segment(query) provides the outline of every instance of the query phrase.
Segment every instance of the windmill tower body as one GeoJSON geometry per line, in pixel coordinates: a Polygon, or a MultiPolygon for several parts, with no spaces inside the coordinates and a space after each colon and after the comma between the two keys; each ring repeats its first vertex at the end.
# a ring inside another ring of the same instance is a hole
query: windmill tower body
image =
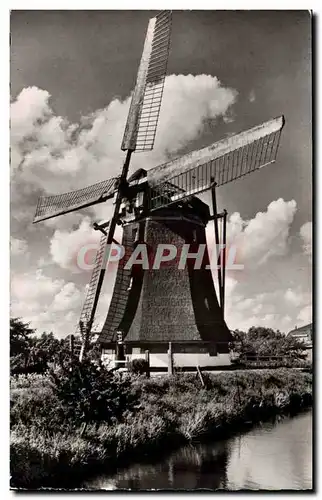
{"type": "Polygon", "coordinates": [[[215,290],[206,243],[205,227],[210,215],[208,206],[195,197],[188,202],[157,210],[140,222],[130,223],[124,226],[122,243],[126,250],[125,255],[119,265],[109,311],[99,339],[102,345],[104,354],[107,358],[113,355],[118,332],[122,332],[126,354],[130,358],[141,357],[145,350],[149,350],[151,366],[166,366],[169,341],[172,345],[176,365],[186,366],[224,364],[229,363],[228,344],[231,340],[231,335],[224,321],[215,290]],[[130,269],[126,269],[130,257],[139,243],[147,249],[148,265],[135,265],[130,269]],[[176,255],[168,261],[157,263],[157,255],[158,249],[167,247],[171,246],[176,255]]]}
{"type": "Polygon", "coordinates": [[[224,282],[225,256],[218,272],[219,301],[216,294],[207,250],[200,265],[196,267],[196,258],[189,258],[181,269],[180,258],[185,247],[189,244],[189,252],[196,253],[206,242],[205,226],[213,220],[217,246],[220,242],[215,189],[275,162],[281,133],[284,123],[283,115],[240,133],[152,168],[147,172],[141,169],[128,179],[132,153],[153,150],[166,73],[171,29],[171,12],[165,11],[150,19],[121,147],[127,154],[120,175],[81,189],[59,195],[43,196],[39,198],[34,223],[114,199],[114,212],[111,220],[100,224],[94,223],[93,228],[102,231],[99,250],[76,331],[82,338],[82,357],[86,351],[113,242],[116,225],[122,223],[125,255],[119,264],[111,303],[99,339],[106,358],[114,358],[117,340],[121,336],[126,345],[126,353],[131,357],[142,357],[142,351],[148,348],[152,367],[166,364],[167,348],[171,341],[176,365],[208,366],[228,363],[228,346],[231,336],[224,319],[224,282]],[[155,268],[153,264],[160,245],[173,245],[177,256],[155,268]],[[142,244],[146,246],[149,266],[138,265],[128,266],[132,254],[142,244]],[[195,196],[209,190],[212,195],[212,216],[208,206],[195,196]]]}

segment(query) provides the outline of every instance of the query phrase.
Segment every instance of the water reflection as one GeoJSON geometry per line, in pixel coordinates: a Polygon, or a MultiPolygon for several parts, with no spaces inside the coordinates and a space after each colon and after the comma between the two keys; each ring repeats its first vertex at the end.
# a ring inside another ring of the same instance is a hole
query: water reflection
{"type": "Polygon", "coordinates": [[[245,435],[237,437],[229,441],[229,461],[227,469],[227,483],[230,489],[271,489],[275,490],[284,489],[312,489],[312,417],[311,413],[306,413],[291,419],[283,419],[277,425],[267,424],[258,427],[245,435]]]}
{"type": "Polygon", "coordinates": [[[305,413],[291,419],[287,418],[273,423],[259,425],[247,433],[235,436],[225,441],[215,442],[184,447],[174,452],[171,456],[159,463],[153,464],[135,464],[125,470],[121,470],[111,477],[104,476],[88,482],[84,486],[88,488],[99,489],[186,489],[190,490],[201,489],[224,489],[228,490],[245,489],[312,489],[312,413],[305,413]]]}

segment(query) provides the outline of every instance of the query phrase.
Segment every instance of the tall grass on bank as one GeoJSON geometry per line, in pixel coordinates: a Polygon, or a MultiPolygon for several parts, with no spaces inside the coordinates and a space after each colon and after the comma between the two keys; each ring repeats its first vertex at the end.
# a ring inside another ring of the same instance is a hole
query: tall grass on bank
{"type": "Polygon", "coordinates": [[[84,436],[80,438],[80,429],[70,420],[65,419],[46,377],[37,378],[34,383],[12,382],[11,399],[11,464],[12,486],[26,488],[52,487],[57,488],[81,486],[80,482],[87,476],[99,473],[103,468],[108,473],[115,466],[137,460],[152,452],[169,450],[178,444],[202,439],[206,436],[222,436],[246,423],[266,418],[277,412],[296,411],[312,403],[312,375],[294,370],[281,369],[259,372],[245,372],[205,374],[206,387],[202,389],[194,374],[182,374],[172,377],[153,378],[133,377],[131,390],[139,399],[140,404],[134,412],[125,414],[122,421],[114,424],[101,423],[97,425],[89,425],[84,436]]]}

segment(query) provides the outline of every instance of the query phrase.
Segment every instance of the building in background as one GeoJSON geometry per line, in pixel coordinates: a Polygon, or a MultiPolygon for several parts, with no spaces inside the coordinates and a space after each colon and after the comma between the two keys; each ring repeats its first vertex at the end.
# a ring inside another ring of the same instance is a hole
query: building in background
{"type": "Polygon", "coordinates": [[[298,328],[297,326],[287,334],[292,337],[299,341],[302,341],[305,345],[307,349],[307,359],[312,362],[312,346],[313,348],[312,339],[312,334],[313,324],[311,323],[304,326],[298,328]]]}

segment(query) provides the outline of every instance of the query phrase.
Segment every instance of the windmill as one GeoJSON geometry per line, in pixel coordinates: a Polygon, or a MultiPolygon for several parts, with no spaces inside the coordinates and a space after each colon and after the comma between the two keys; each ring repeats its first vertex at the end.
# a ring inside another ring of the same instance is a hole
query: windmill
{"type": "Polygon", "coordinates": [[[76,333],[81,333],[83,340],[82,356],[86,350],[97,307],[117,225],[123,225],[122,245],[125,250],[123,264],[118,266],[113,294],[106,320],[98,340],[108,350],[125,341],[132,353],[147,348],[163,353],[166,343],[173,342],[178,344],[181,353],[206,351],[212,355],[227,351],[231,336],[224,319],[225,273],[225,252],[219,257],[218,276],[219,302],[217,297],[210,268],[208,252],[203,256],[200,270],[195,270],[188,258],[186,268],[178,270],[177,262],[168,268],[152,269],[128,269],[126,265],[138,244],[144,242],[153,254],[159,244],[172,244],[181,249],[186,243],[194,246],[206,243],[205,228],[209,221],[213,221],[216,245],[225,244],[227,212],[217,213],[216,189],[275,161],[284,120],[282,116],[271,120],[242,133],[224,139],[209,146],[172,160],[146,171],[141,169],[128,178],[131,157],[134,152],[153,150],[166,73],[171,31],[171,12],[163,11],[149,21],[143,50],[121,147],[127,154],[120,175],[73,192],[39,198],[34,223],[38,222],[113,199],[114,211],[112,218],[101,224],[94,223],[94,228],[102,233],[94,267],[76,333]],[[210,190],[212,197],[212,216],[207,205],[196,196],[210,190]]]}

